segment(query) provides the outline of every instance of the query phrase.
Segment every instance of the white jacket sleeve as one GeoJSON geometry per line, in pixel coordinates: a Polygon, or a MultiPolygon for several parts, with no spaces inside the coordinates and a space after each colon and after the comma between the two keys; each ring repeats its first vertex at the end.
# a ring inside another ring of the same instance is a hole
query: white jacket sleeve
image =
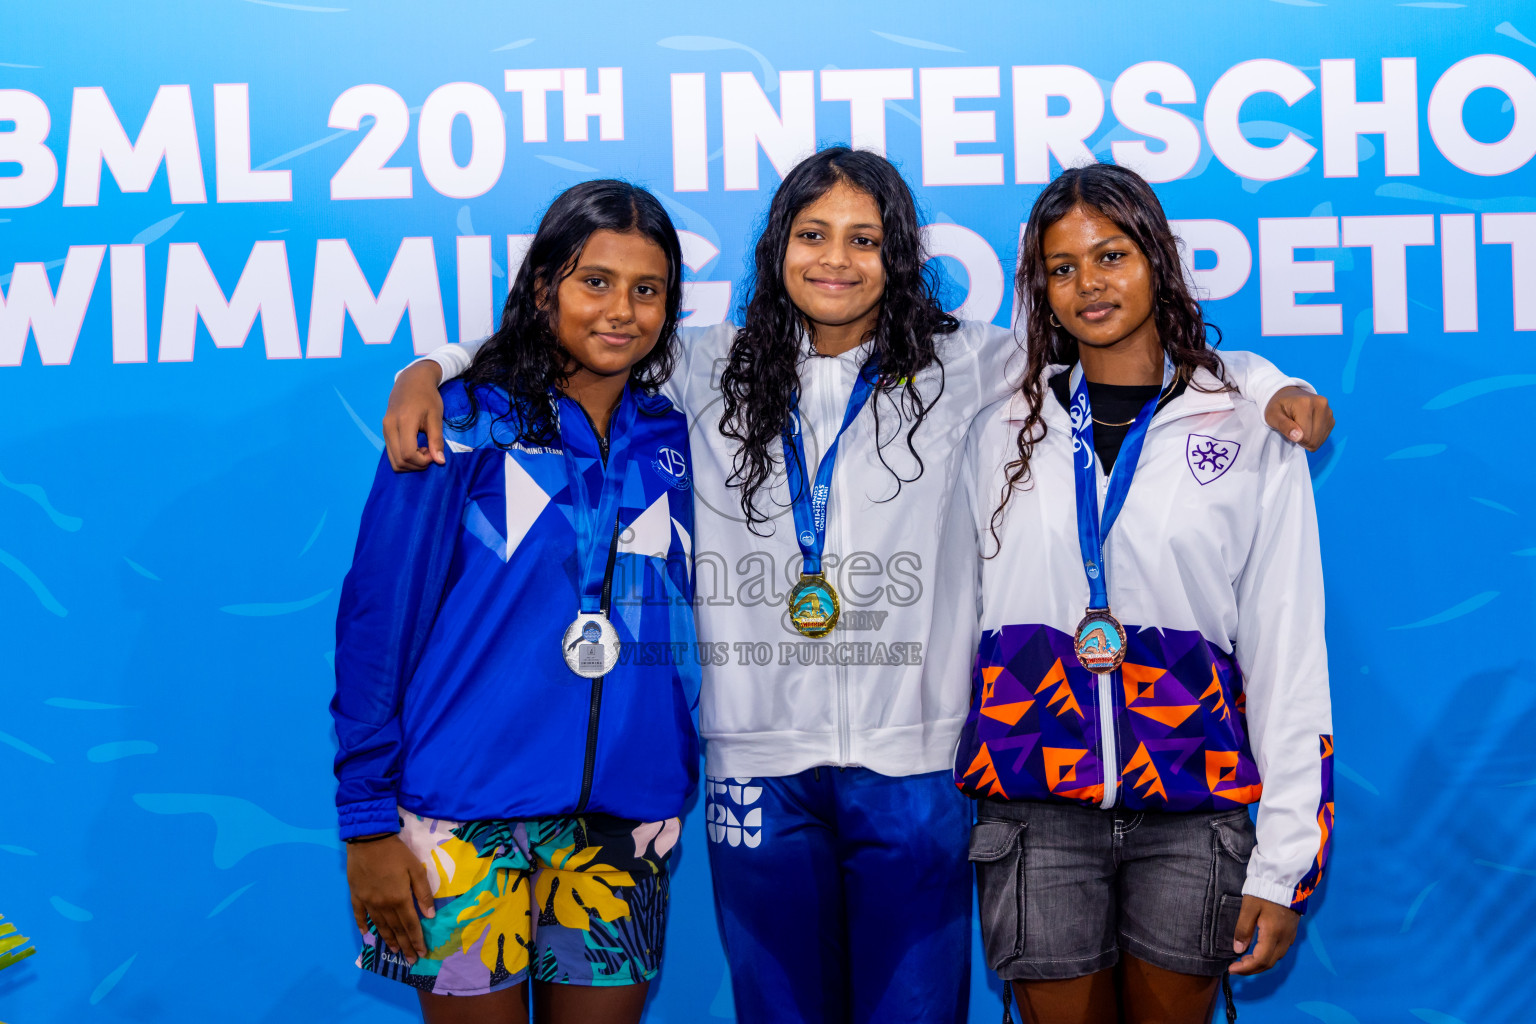
{"type": "Polygon", "coordinates": [[[686,402],[694,365],[694,357],[707,348],[712,337],[711,332],[720,332],[728,350],[730,342],[724,337],[734,338],[735,331],[733,326],[727,324],[696,327],[684,325],[679,327],[676,342],[677,357],[672,374],[661,386],[661,393],[679,409],[691,418],[692,413],[686,402]]]}
{"type": "Polygon", "coordinates": [[[1228,376],[1237,387],[1242,396],[1254,402],[1261,412],[1265,411],[1270,401],[1279,390],[1294,385],[1315,394],[1315,389],[1306,380],[1289,377],[1265,358],[1249,351],[1223,351],[1220,355],[1228,376]]]}
{"type": "Polygon", "coordinates": [[[437,363],[441,369],[442,377],[441,382],[445,383],[463,374],[470,366],[475,356],[490,338],[486,337],[465,342],[445,344],[409,364],[406,369],[423,361],[429,360],[437,363]]]}
{"type": "Polygon", "coordinates": [[[968,321],[962,323],[962,330],[977,332],[976,366],[979,377],[979,407],[984,408],[1011,395],[1017,390],[1027,363],[1027,352],[1021,338],[1011,327],[998,327],[992,324],[968,321]]]}
{"type": "MultiPolygon", "coordinates": [[[[980,403],[983,407],[1008,396],[1018,389],[1019,382],[1027,365],[1027,353],[1022,340],[1012,328],[968,321],[962,324],[962,330],[976,333],[977,365],[981,380],[980,403]]],[[[1252,352],[1239,350],[1220,352],[1227,374],[1243,396],[1253,401],[1262,412],[1277,392],[1286,387],[1295,386],[1315,394],[1315,388],[1306,380],[1288,376],[1266,359],[1252,352]]]]}
{"type": "Polygon", "coordinates": [[[943,550],[959,564],[971,566],[961,597],[971,597],[975,613],[970,617],[971,633],[967,649],[974,658],[980,638],[980,623],[984,616],[982,582],[982,558],[996,553],[997,547],[990,532],[991,516],[995,503],[988,504],[982,496],[990,489],[996,490],[996,475],[986,470],[982,454],[986,441],[987,425],[995,415],[995,409],[989,405],[974,420],[969,430],[948,516],[948,528],[952,539],[943,550]]]}
{"type": "MultiPolygon", "coordinates": [[[[690,369],[691,356],[704,340],[706,333],[716,328],[680,326],[677,340],[678,356],[674,372],[661,388],[661,392],[679,408],[684,408],[683,394],[690,369]]],[[[443,383],[462,375],[469,367],[476,355],[490,338],[486,337],[468,341],[443,345],[409,364],[407,368],[423,361],[429,360],[437,363],[441,369],[443,383]]],[[[734,333],[734,329],[726,325],[726,329],[734,333]]]]}
{"type": "Polygon", "coordinates": [[[1257,814],[1257,843],[1249,863],[1243,892],[1303,912],[1327,859],[1333,824],[1333,744],[1329,682],[1324,630],[1324,593],[1316,512],[1305,452],[1275,435],[1269,436],[1260,455],[1265,488],[1257,533],[1237,583],[1238,633],[1235,646],[1244,675],[1248,739],[1263,786],[1257,814]]]}

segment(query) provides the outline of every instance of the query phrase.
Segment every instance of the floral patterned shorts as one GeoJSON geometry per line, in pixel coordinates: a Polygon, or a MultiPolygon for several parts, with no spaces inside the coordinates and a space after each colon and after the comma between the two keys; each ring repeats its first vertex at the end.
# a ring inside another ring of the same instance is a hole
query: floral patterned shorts
{"type": "Polygon", "coordinates": [[[457,822],[423,817],[401,809],[401,838],[425,865],[433,891],[435,916],[421,921],[428,954],[412,965],[385,946],[371,925],[356,966],[437,994],[477,996],[515,985],[527,980],[590,986],[630,985],[650,980],[660,967],[669,895],[668,859],[681,831],[678,818],[648,824],[602,815],[524,820],[457,822]]]}

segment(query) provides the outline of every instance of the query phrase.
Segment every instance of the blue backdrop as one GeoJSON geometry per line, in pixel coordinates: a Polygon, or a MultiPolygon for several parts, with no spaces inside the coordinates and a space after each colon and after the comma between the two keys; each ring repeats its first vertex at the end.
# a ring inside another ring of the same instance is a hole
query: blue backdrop
{"type": "MultiPolygon", "coordinates": [[[[1248,1021],[1476,1023],[1528,1019],[1536,885],[1536,679],[1530,648],[1536,480],[1521,456],[1535,407],[1536,197],[1536,4],[1265,0],[1164,3],[769,4],[414,4],[365,0],[92,3],[9,4],[0,35],[0,400],[6,443],[0,454],[0,910],[34,940],[40,954],[0,974],[0,1017],[12,1022],[412,1020],[415,1001],[403,987],[359,973],[332,808],[330,699],[334,609],[370,477],[390,378],[418,346],[482,329],[538,213],[558,189],[592,175],[624,175],[657,189],[689,238],[697,321],[733,307],[750,235],[783,168],[815,141],[882,145],[918,188],[953,306],[1005,323],[1019,226],[1046,169],[1086,156],[1143,162],[1196,252],[1192,267],[1231,346],[1257,349],[1332,397],[1340,425],[1313,465],[1327,563],[1337,747],[1337,838],[1326,884],[1283,966],[1237,988],[1248,1021]]],[[[651,1024],[732,1018],[696,803],[678,862],[667,966],[647,1013],[651,1024]]],[[[972,1020],[997,1020],[999,990],[976,962],[972,1020]]]]}

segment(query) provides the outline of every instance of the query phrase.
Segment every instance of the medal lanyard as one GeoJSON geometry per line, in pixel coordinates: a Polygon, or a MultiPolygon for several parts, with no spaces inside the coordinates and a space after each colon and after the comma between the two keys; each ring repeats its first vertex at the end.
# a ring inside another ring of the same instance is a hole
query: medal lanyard
{"type": "Polygon", "coordinates": [[[1102,518],[1099,511],[1097,481],[1098,461],[1094,446],[1093,421],[1086,380],[1080,363],[1073,368],[1070,379],[1072,395],[1070,410],[1072,431],[1077,520],[1080,548],[1090,589],[1089,609],[1108,609],[1107,572],[1104,556],[1104,543],[1125,502],[1149,427],[1158,405],[1173,378],[1173,364],[1165,358],[1163,389],[1145,404],[1129,428],[1113,467],[1106,491],[1102,518]]]}
{"type": "Polygon", "coordinates": [[[806,459],[801,435],[798,397],[783,435],[783,444],[797,538],[803,557],[802,575],[821,575],[830,488],[840,440],[873,394],[878,376],[878,360],[872,356],[862,367],[855,382],[840,429],[826,449],[816,470],[814,484],[809,490],[805,486],[806,459]]]}
{"type": "Polygon", "coordinates": [[[581,575],[580,608],[583,613],[601,612],[602,588],[607,566],[607,557],[617,523],[620,499],[628,460],[627,455],[638,405],[626,387],[609,426],[610,448],[606,462],[599,507],[593,509],[586,479],[574,454],[570,421],[587,421],[584,412],[574,400],[561,395],[559,411],[561,441],[572,497],[572,518],[577,536],[577,557],[581,575]]]}

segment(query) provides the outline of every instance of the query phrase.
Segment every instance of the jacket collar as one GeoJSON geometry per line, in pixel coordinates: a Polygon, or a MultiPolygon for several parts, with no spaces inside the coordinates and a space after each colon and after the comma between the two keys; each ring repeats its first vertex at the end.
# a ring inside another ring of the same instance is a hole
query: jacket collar
{"type": "Polygon", "coordinates": [[[853,363],[856,369],[862,367],[874,350],[875,343],[873,337],[862,342],[854,348],[834,356],[822,356],[816,349],[810,332],[801,327],[799,331],[797,341],[799,352],[799,361],[803,362],[815,358],[826,358],[849,361],[853,363]]]}
{"type": "Polygon", "coordinates": [[[1224,385],[1216,376],[1203,368],[1198,368],[1195,372],[1187,389],[1167,404],[1153,419],[1152,427],[1190,416],[1233,410],[1232,392],[1223,390],[1224,385]]]}
{"type": "MultiPolygon", "coordinates": [[[[1187,389],[1158,411],[1151,424],[1151,428],[1190,416],[1227,411],[1233,409],[1232,392],[1222,390],[1223,384],[1215,375],[1200,367],[1195,372],[1187,389]]],[[[1044,395],[1043,417],[1048,426],[1070,430],[1070,418],[1051,392],[1048,382],[1053,375],[1072,369],[1063,365],[1052,365],[1045,368],[1040,379],[1044,395]]],[[[1028,403],[1022,393],[1015,393],[1009,401],[1005,414],[1006,422],[1022,424],[1028,417],[1028,403]]]]}

